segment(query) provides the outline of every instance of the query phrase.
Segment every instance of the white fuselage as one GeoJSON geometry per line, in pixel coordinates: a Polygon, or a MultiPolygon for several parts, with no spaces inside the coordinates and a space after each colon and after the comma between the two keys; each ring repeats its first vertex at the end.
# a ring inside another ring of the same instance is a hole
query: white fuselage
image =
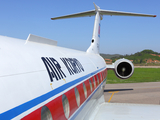
{"type": "Polygon", "coordinates": [[[96,74],[105,70],[106,69],[106,65],[103,59],[97,54],[90,54],[88,53],[50,45],[45,45],[40,43],[32,42],[28,42],[26,45],[24,40],[0,36],[0,54],[1,58],[0,67],[0,95],[3,96],[0,100],[0,114],[1,112],[0,118],[6,117],[6,119],[10,119],[14,118],[16,119],[20,119],[24,117],[28,114],[43,106],[49,102],[60,96],[80,84],[92,77],[96,74]],[[48,72],[44,63],[43,59],[48,60],[48,72]],[[48,73],[54,72],[55,76],[52,76],[52,81],[48,73]],[[75,58],[78,62],[74,62],[75,58]],[[53,63],[52,59],[56,60],[53,63]],[[53,95],[54,89],[55,91],[53,95]]]}
{"type": "Polygon", "coordinates": [[[88,11],[74,14],[51,18],[53,20],[68,18],[91,16],[95,15],[95,19],[92,40],[91,44],[87,51],[87,52],[78,51],[60,47],[56,46],[57,42],[32,35],[30,35],[26,41],[18,39],[0,36],[0,94],[1,97],[0,102],[0,120],[20,119],[25,120],[31,120],[74,119],[89,119],[95,115],[93,110],[97,108],[96,106],[104,101],[103,94],[103,86],[104,86],[107,74],[107,69],[114,69],[118,77],[122,79],[126,79],[132,76],[134,70],[134,66],[129,60],[123,59],[119,60],[109,67],[107,67],[105,62],[99,54],[100,26],[100,21],[103,17],[103,15],[114,15],[135,16],[156,17],[155,15],[151,15],[116,11],[101,10],[98,6],[94,4],[95,10],[88,11]]]}

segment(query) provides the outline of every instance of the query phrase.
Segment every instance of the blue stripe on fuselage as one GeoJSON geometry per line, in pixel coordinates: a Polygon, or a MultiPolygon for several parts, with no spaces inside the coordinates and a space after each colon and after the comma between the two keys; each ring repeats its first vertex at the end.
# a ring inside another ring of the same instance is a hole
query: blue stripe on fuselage
{"type": "Polygon", "coordinates": [[[72,81],[61,86],[45,94],[34,99],[22,104],[7,111],[1,114],[0,115],[0,120],[2,119],[5,120],[9,120],[17,116],[30,109],[33,107],[34,107],[39,104],[54,96],[55,95],[60,93],[74,85],[84,80],[97,73],[104,69],[106,67],[102,68],[84,76],[72,81]]]}

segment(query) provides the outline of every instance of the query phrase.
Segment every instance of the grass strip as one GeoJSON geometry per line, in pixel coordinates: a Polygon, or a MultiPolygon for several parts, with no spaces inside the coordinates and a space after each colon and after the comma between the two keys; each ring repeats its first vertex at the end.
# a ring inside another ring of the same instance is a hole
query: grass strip
{"type": "Polygon", "coordinates": [[[111,84],[126,83],[133,83],[148,82],[160,82],[160,68],[135,68],[134,71],[133,76],[128,79],[123,80],[116,77],[115,73],[113,72],[115,71],[110,70],[108,71],[107,80],[106,84],[111,84]]]}

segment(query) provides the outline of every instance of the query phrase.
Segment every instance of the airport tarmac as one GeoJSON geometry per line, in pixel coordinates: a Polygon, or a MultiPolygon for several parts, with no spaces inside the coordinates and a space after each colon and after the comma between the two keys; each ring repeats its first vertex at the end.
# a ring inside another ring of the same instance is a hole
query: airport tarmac
{"type": "Polygon", "coordinates": [[[156,104],[160,105],[160,82],[148,82],[146,83],[135,83],[117,84],[106,84],[105,87],[105,91],[107,92],[104,92],[105,101],[107,102],[110,101],[112,103],[129,103],[146,104],[156,104]],[[125,91],[120,91],[120,90],[124,90],[125,91]]]}

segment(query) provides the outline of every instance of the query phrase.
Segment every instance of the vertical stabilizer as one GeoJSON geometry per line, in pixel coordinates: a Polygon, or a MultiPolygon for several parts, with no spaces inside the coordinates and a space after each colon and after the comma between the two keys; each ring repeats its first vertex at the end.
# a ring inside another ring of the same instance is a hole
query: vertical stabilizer
{"type": "Polygon", "coordinates": [[[119,11],[103,10],[94,3],[93,2],[95,9],[96,10],[92,10],[78,13],[67,15],[51,18],[52,20],[63,19],[70,18],[83,17],[87,16],[92,17],[90,16],[95,16],[95,19],[94,26],[92,39],[90,47],[87,49],[87,53],[90,53],[99,54],[99,50],[100,34],[100,20],[104,19],[103,18],[103,15],[107,15],[114,16],[112,15],[119,16],[132,16],[147,17],[156,17],[156,15],[143,14],[139,13],[124,12],[120,11],[119,11]]]}
{"type": "Polygon", "coordinates": [[[87,53],[92,53],[99,54],[99,48],[100,34],[100,20],[102,19],[102,15],[99,13],[100,7],[98,7],[94,2],[95,10],[95,19],[93,32],[91,44],[89,48],[87,49],[87,53]]]}

